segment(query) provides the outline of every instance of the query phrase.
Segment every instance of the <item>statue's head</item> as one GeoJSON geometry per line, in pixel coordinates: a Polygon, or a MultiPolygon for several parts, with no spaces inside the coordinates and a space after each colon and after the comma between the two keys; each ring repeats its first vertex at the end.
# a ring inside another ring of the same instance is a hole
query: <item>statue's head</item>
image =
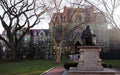
{"type": "Polygon", "coordinates": [[[89,25],[87,25],[86,30],[90,29],[89,25]]]}

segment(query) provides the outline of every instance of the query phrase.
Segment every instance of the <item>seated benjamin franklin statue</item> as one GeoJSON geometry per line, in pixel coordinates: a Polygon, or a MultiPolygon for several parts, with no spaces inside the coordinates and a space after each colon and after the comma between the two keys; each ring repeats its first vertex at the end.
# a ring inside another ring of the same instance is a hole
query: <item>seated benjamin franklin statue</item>
{"type": "Polygon", "coordinates": [[[91,31],[89,25],[88,25],[84,31],[83,29],[82,35],[83,45],[91,46],[94,45],[92,41],[92,36],[91,31]]]}

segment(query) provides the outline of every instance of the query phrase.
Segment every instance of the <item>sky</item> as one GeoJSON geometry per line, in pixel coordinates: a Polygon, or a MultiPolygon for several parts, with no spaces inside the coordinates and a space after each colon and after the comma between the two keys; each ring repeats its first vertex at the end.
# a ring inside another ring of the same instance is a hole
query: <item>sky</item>
{"type": "MultiPolygon", "coordinates": [[[[33,27],[32,29],[49,29],[49,24],[50,20],[48,16],[49,15],[43,14],[45,15],[41,16],[45,18],[43,20],[42,18],[40,24],[33,27]]],[[[65,0],[63,0],[62,6],[66,6],[64,5],[68,6],[68,2],[65,2],[65,0]]],[[[0,35],[4,29],[3,28],[1,24],[1,21],[0,24],[0,35]]],[[[117,10],[115,14],[118,15],[120,13],[119,9],[118,12],[117,10]]],[[[70,1],[71,1],[71,2],[75,0],[71,0],[70,1]]],[[[1,15],[2,10],[0,13],[1,15]]],[[[69,0],[66,0],[68,1],[69,1],[69,0]]],[[[77,1],[79,0],[76,0],[77,1]]],[[[1,8],[0,7],[0,9],[1,9],[1,8]]]]}

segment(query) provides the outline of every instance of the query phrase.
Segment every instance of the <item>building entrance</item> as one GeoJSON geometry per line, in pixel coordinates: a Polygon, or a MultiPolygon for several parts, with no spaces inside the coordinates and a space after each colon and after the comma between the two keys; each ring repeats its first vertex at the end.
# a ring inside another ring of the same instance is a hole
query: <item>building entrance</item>
{"type": "Polygon", "coordinates": [[[75,44],[75,54],[78,54],[80,49],[81,44],[78,40],[75,44]]]}

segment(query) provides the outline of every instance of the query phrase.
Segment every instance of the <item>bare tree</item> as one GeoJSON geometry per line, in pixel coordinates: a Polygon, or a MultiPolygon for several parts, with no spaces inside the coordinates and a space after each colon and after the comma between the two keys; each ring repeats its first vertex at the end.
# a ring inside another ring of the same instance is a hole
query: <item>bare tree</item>
{"type": "MultiPolygon", "coordinates": [[[[64,39],[67,28],[68,30],[69,28],[72,24],[72,22],[67,20],[67,18],[63,16],[65,18],[63,19],[62,17],[62,20],[60,16],[62,9],[63,11],[63,7],[65,10],[64,5],[65,7],[64,2],[66,0],[47,0],[47,2],[44,1],[46,0],[42,0],[41,3],[41,5],[44,5],[44,8],[49,16],[51,21],[50,22],[50,26],[52,26],[51,29],[52,27],[51,31],[52,29],[52,39],[54,47],[54,48],[56,55],[56,62],[59,63],[60,63],[61,59],[61,54],[62,46],[64,39]]],[[[69,19],[73,20],[74,19],[76,14],[77,14],[77,10],[78,11],[80,12],[79,8],[78,10],[77,7],[78,9],[80,5],[82,1],[83,0],[79,0],[79,1],[75,7],[76,7],[76,9],[73,10],[74,11],[69,18],[69,19]]]]}
{"type": "Polygon", "coordinates": [[[120,0],[108,0],[110,1],[106,0],[95,0],[97,1],[89,0],[85,0],[86,2],[94,6],[95,7],[97,11],[102,12],[100,13],[104,15],[104,16],[107,20],[107,21],[111,28],[117,29],[118,30],[119,29],[120,19],[120,15],[118,13],[120,12],[118,11],[120,7],[120,0]],[[104,13],[103,14],[103,12],[104,12],[104,13]]]}
{"type": "Polygon", "coordinates": [[[2,11],[0,15],[0,18],[1,24],[3,27],[7,32],[7,39],[0,35],[0,40],[3,40],[6,44],[9,49],[10,47],[11,54],[12,52],[11,56],[11,60],[16,60],[16,50],[20,41],[21,41],[29,30],[30,28],[34,27],[34,26],[39,24],[41,18],[41,14],[42,15],[46,12],[43,10],[39,8],[43,7],[39,5],[37,0],[0,0],[0,7],[2,11]],[[18,37],[18,32],[23,29],[26,28],[23,32],[22,30],[22,32],[18,37]]]}

